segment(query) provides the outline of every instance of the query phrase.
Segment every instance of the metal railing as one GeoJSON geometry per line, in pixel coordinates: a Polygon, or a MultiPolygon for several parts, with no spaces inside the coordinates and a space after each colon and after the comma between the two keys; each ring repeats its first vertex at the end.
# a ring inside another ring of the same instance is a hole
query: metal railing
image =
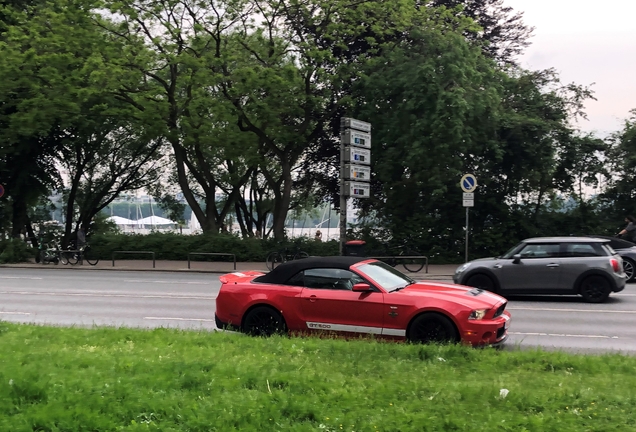
{"type": "Polygon", "coordinates": [[[115,264],[115,254],[151,254],[152,258],[153,266],[154,269],[156,267],[155,256],[155,252],[149,251],[113,251],[112,256],[112,265],[114,268],[115,264]]]}
{"type": "Polygon", "coordinates": [[[188,269],[192,268],[191,267],[191,256],[193,255],[214,256],[232,256],[233,258],[233,262],[234,270],[236,270],[236,255],[231,253],[213,253],[195,252],[191,252],[189,253],[188,254],[188,269]]]}
{"type": "MultiPolygon", "coordinates": [[[[396,260],[424,260],[425,269],[425,273],[428,273],[429,267],[428,256],[418,256],[396,255],[394,256],[368,256],[367,258],[382,260],[386,259],[387,260],[391,259],[396,260]]],[[[419,264],[413,263],[409,263],[405,265],[411,265],[416,266],[419,264]]],[[[400,263],[400,264],[404,266],[404,263],[400,263]]]]}

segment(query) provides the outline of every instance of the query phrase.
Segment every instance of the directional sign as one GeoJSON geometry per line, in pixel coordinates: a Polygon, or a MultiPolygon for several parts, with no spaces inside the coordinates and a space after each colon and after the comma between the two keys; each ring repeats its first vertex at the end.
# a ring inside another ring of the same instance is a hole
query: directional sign
{"type": "Polygon", "coordinates": [[[2,197],[4,195],[5,191],[4,186],[2,185],[0,185],[0,197],[2,197]]]}
{"type": "Polygon", "coordinates": [[[345,129],[341,135],[342,142],[346,145],[350,145],[362,147],[367,148],[371,148],[371,134],[365,132],[361,132],[351,129],[345,129]]]}
{"type": "Polygon", "coordinates": [[[355,182],[351,181],[351,182],[347,181],[345,184],[345,193],[349,196],[356,198],[370,198],[370,183],[355,182]]]}
{"type": "Polygon", "coordinates": [[[462,178],[460,182],[460,185],[463,191],[467,193],[474,192],[477,186],[477,181],[474,175],[470,174],[465,174],[462,178]]]}
{"type": "Polygon", "coordinates": [[[370,150],[360,148],[356,147],[345,147],[344,160],[346,162],[361,164],[366,165],[370,165],[371,161],[371,154],[370,150]]]}
{"type": "Polygon", "coordinates": [[[369,182],[371,175],[371,168],[367,166],[358,165],[352,164],[345,164],[345,168],[344,173],[345,179],[348,179],[358,181],[369,182]]]}
{"type": "Polygon", "coordinates": [[[369,133],[371,132],[371,124],[366,122],[361,121],[353,118],[341,117],[341,123],[340,125],[341,129],[350,128],[369,133]]]}

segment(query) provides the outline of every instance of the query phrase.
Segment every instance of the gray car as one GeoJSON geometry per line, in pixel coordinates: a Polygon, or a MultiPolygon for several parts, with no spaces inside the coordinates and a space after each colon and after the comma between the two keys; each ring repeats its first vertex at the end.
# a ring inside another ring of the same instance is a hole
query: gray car
{"type": "Polygon", "coordinates": [[[526,239],[499,257],[480,259],[469,262],[458,267],[453,278],[455,283],[476,287],[495,292],[503,296],[519,294],[552,294],[581,295],[585,301],[596,303],[604,302],[611,292],[619,292],[624,289],[627,277],[623,269],[623,259],[611,247],[608,239],[585,237],[544,237],[526,239]]]}
{"type": "Polygon", "coordinates": [[[632,282],[636,279],[636,244],[633,243],[627,240],[615,237],[592,235],[591,237],[607,239],[611,248],[619,254],[623,260],[623,268],[627,278],[627,283],[632,282]]]}

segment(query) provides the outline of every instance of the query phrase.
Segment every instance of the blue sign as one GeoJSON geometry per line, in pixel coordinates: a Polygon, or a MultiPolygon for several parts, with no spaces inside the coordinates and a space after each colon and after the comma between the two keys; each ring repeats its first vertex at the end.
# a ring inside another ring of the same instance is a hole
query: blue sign
{"type": "Polygon", "coordinates": [[[4,186],[2,185],[0,185],[0,197],[2,197],[4,195],[5,191],[4,186]]]}
{"type": "Polygon", "coordinates": [[[463,191],[467,193],[474,192],[477,186],[477,181],[474,175],[470,174],[465,174],[462,178],[460,182],[460,185],[463,191]]]}

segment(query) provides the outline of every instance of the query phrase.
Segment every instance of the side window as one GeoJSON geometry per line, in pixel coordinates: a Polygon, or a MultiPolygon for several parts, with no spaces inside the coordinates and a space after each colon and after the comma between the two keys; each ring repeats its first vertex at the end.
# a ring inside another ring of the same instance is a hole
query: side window
{"type": "Polygon", "coordinates": [[[306,288],[319,289],[344,290],[352,290],[353,285],[364,280],[351,271],[340,269],[324,268],[322,269],[310,269],[304,271],[304,285],[306,288]]]}
{"type": "Polygon", "coordinates": [[[304,286],[304,276],[302,271],[301,271],[289,279],[285,284],[285,285],[298,286],[304,286]]]}
{"type": "Polygon", "coordinates": [[[559,243],[532,243],[530,244],[526,244],[523,249],[519,253],[522,258],[551,258],[559,256],[559,243]]]}
{"type": "Polygon", "coordinates": [[[564,255],[566,257],[587,257],[602,256],[606,256],[607,254],[603,248],[602,244],[598,243],[564,243],[565,248],[564,255]]]}

